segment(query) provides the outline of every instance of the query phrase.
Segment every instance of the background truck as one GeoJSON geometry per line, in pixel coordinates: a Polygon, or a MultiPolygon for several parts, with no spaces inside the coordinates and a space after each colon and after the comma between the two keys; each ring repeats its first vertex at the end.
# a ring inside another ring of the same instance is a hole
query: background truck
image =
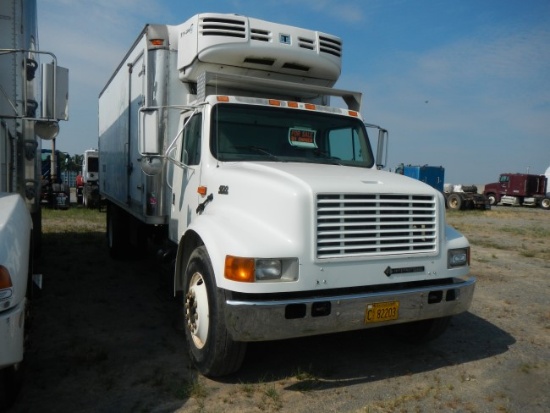
{"type": "Polygon", "coordinates": [[[397,335],[414,340],[435,338],[447,328],[451,316],[469,309],[476,281],[469,273],[470,248],[467,239],[446,224],[443,195],[424,183],[380,170],[386,155],[387,130],[363,123],[360,113],[361,93],[332,88],[341,72],[342,42],[337,36],[237,15],[208,13],[196,15],[180,25],[146,25],[99,95],[99,132],[100,192],[107,201],[107,239],[111,256],[140,255],[147,245],[160,246],[161,256],[173,263],[175,294],[182,299],[180,312],[191,358],[201,374],[218,377],[236,371],[242,363],[247,342],[271,340],[386,326],[397,335]],[[366,129],[378,132],[377,157],[373,155],[366,129]],[[346,106],[329,106],[330,98],[346,106]]]}
{"type": "Polygon", "coordinates": [[[499,203],[503,205],[518,206],[539,206],[544,209],[550,209],[550,197],[548,193],[547,183],[548,179],[545,175],[540,175],[516,173],[505,173],[500,175],[498,182],[486,184],[484,189],[484,193],[487,197],[491,205],[495,205],[499,203]]]}
{"type": "Polygon", "coordinates": [[[449,183],[444,183],[444,177],[445,171],[442,166],[431,166],[425,165],[421,166],[405,165],[401,164],[396,168],[396,172],[421,181],[426,183],[441,192],[445,198],[446,208],[454,210],[481,209],[490,209],[490,205],[487,198],[482,194],[478,193],[478,188],[474,185],[457,185],[449,183]]]}
{"type": "Polygon", "coordinates": [[[77,201],[87,207],[92,208],[99,207],[100,203],[99,184],[99,168],[98,149],[89,149],[83,152],[82,163],[81,179],[77,179],[76,186],[77,201]]]}
{"type": "Polygon", "coordinates": [[[61,171],[61,152],[56,150],[55,152],[55,156],[52,156],[52,150],[48,149],[41,149],[41,187],[40,196],[42,205],[48,206],[49,208],[60,209],[68,209],[70,206],[70,189],[69,184],[63,181],[61,171]]]}
{"type": "Polygon", "coordinates": [[[67,118],[66,92],[68,84],[66,70],[57,66],[55,56],[50,53],[38,50],[36,1],[32,0],[1,0],[0,5],[0,410],[10,404],[16,396],[21,377],[21,364],[23,360],[26,319],[32,272],[33,246],[39,249],[41,238],[40,180],[41,166],[40,141],[37,136],[47,139],[54,138],[58,130],[58,120],[67,118]],[[53,62],[40,66],[39,60],[45,53],[53,62]],[[41,94],[42,100],[40,105],[37,99],[41,94]]]}

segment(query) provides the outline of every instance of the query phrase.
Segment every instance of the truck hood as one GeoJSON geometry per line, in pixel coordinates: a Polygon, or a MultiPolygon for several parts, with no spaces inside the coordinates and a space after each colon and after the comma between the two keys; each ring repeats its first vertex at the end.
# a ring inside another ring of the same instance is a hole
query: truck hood
{"type": "MultiPolygon", "coordinates": [[[[440,206],[442,195],[433,188],[417,180],[398,174],[383,171],[343,166],[305,163],[253,162],[220,163],[211,168],[203,168],[201,184],[207,187],[210,194],[208,203],[203,197],[204,210],[192,224],[193,230],[201,235],[218,273],[223,273],[226,254],[241,257],[300,257],[300,273],[316,275],[312,278],[302,277],[299,282],[305,286],[290,282],[279,285],[281,289],[293,290],[317,288],[329,277],[333,280],[324,287],[347,287],[364,283],[365,272],[363,267],[356,265],[354,274],[344,278],[338,277],[339,265],[349,265],[352,260],[378,262],[376,283],[381,284],[391,282],[383,271],[388,265],[387,259],[382,256],[372,257],[357,257],[345,256],[323,260],[322,264],[316,263],[318,194],[327,195],[343,194],[426,195],[438,198],[440,206]],[[222,250],[219,245],[226,246],[222,250]]],[[[262,288],[256,285],[238,286],[222,281],[219,287],[259,292],[262,288]]],[[[416,265],[419,259],[408,254],[402,254],[404,260],[400,265],[404,267],[416,265]]]]}
{"type": "Polygon", "coordinates": [[[262,187],[267,187],[271,184],[282,184],[288,189],[301,187],[306,188],[313,193],[378,193],[391,194],[395,193],[420,194],[432,194],[436,191],[429,186],[417,180],[402,175],[379,170],[335,165],[327,165],[307,163],[259,162],[242,162],[244,163],[226,164],[220,169],[226,181],[241,182],[250,182],[258,179],[262,187]]]}

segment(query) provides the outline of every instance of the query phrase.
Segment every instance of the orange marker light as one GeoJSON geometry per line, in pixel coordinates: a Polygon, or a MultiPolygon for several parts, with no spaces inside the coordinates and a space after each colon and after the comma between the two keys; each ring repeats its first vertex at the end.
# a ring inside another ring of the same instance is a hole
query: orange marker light
{"type": "Polygon", "coordinates": [[[229,102],[229,97],[227,96],[217,96],[217,101],[220,102],[229,102]]]}
{"type": "Polygon", "coordinates": [[[316,105],[307,103],[305,104],[305,108],[310,110],[314,110],[316,109],[316,105]]]}
{"type": "Polygon", "coordinates": [[[358,113],[355,111],[350,111],[352,110],[348,111],[348,114],[353,117],[358,117],[358,113]]]}
{"type": "Polygon", "coordinates": [[[197,191],[200,195],[204,197],[205,195],[206,197],[207,191],[207,187],[205,186],[199,186],[197,189],[197,191]]]}
{"type": "Polygon", "coordinates": [[[288,107],[294,108],[298,108],[299,106],[297,102],[288,102],[288,107]]]}
{"type": "Polygon", "coordinates": [[[235,257],[228,255],[225,259],[225,269],[224,274],[226,279],[241,282],[255,282],[255,263],[254,259],[250,258],[235,257]]]}
{"type": "Polygon", "coordinates": [[[269,102],[270,105],[275,106],[281,106],[281,102],[278,100],[270,99],[269,102]]]}
{"type": "Polygon", "coordinates": [[[150,42],[152,46],[163,46],[164,42],[164,40],[162,39],[151,39],[150,42]]]}
{"type": "Polygon", "coordinates": [[[13,286],[9,272],[7,268],[1,265],[0,266],[0,289],[5,289],[10,288],[13,286]]]}

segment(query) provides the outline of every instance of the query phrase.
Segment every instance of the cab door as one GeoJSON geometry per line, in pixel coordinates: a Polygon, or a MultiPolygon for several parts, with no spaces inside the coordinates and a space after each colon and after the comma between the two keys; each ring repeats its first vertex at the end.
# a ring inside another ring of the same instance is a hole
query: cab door
{"type": "Polygon", "coordinates": [[[203,116],[201,112],[188,112],[183,114],[180,119],[180,124],[183,129],[182,136],[175,150],[168,154],[171,159],[172,177],[172,192],[171,209],[169,230],[171,240],[177,243],[196,215],[196,211],[199,201],[198,187],[200,186],[200,166],[202,131],[202,120],[203,116]]]}

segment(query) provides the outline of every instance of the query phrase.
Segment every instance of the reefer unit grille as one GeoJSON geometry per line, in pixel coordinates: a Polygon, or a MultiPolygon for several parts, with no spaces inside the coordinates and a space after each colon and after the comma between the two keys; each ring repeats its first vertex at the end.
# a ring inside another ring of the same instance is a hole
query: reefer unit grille
{"type": "Polygon", "coordinates": [[[216,17],[207,17],[202,19],[201,30],[201,34],[204,36],[216,36],[229,37],[246,38],[247,34],[244,20],[236,18],[236,19],[216,17]]]}
{"type": "Polygon", "coordinates": [[[430,195],[360,194],[318,194],[317,199],[316,224],[316,254],[319,259],[422,253],[437,252],[437,227],[436,198],[430,195]]]}

